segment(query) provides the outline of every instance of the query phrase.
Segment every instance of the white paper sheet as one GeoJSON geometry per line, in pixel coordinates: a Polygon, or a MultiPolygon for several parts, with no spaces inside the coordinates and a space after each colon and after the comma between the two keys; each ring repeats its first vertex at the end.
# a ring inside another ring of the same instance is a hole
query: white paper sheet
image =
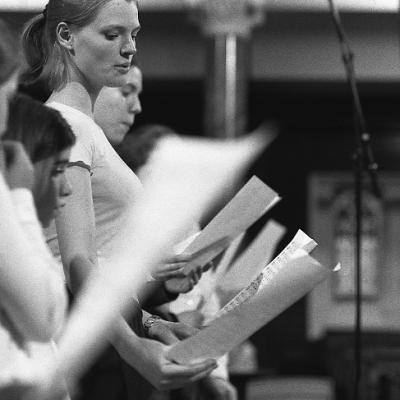
{"type": "Polygon", "coordinates": [[[252,283],[223,308],[214,320],[197,334],[173,346],[169,352],[168,357],[176,362],[185,363],[190,363],[196,360],[210,358],[217,358],[231,350],[303,296],[319,283],[326,279],[332,271],[322,266],[307,253],[317,244],[300,231],[290,243],[263,271],[252,283]]]}
{"type": "Polygon", "coordinates": [[[288,263],[298,250],[302,250],[308,255],[317,245],[317,243],[302,231],[300,229],[292,240],[272,262],[265,262],[261,272],[244,288],[228,303],[220,310],[216,317],[220,316],[230,311],[254,295],[258,290],[262,282],[265,285],[268,281],[273,279],[275,274],[287,263],[288,263]]]}
{"type": "Polygon", "coordinates": [[[277,193],[257,177],[253,176],[215,217],[210,222],[193,241],[189,244],[183,253],[190,254],[200,254],[196,258],[193,263],[188,263],[185,267],[185,273],[188,273],[198,265],[204,265],[210,261],[226,248],[230,241],[234,239],[248,228],[277,203],[281,199],[277,193]],[[210,251],[203,251],[203,249],[209,249],[210,251]],[[220,246],[214,245],[220,243],[220,246]]]}
{"type": "Polygon", "coordinates": [[[243,244],[243,241],[245,237],[245,232],[243,232],[230,243],[221,257],[216,264],[216,270],[213,277],[215,277],[213,286],[208,288],[207,293],[204,297],[207,297],[211,292],[215,291],[217,286],[221,281],[238,255],[238,251],[243,244]]]}
{"type": "Polygon", "coordinates": [[[86,283],[73,309],[64,332],[58,343],[59,347],[58,363],[50,367],[49,375],[59,373],[63,376],[78,378],[83,374],[95,357],[105,346],[119,315],[130,307],[133,296],[145,282],[149,272],[167,255],[184,231],[188,229],[194,219],[208,207],[220,194],[227,183],[240,178],[250,162],[263,150],[268,138],[262,135],[254,135],[231,141],[216,141],[201,139],[167,140],[158,151],[158,159],[154,162],[152,175],[148,182],[144,182],[145,190],[131,216],[134,222],[134,242],[129,246],[121,247],[117,252],[111,268],[105,268],[102,273],[91,276],[86,283]]]}
{"type": "Polygon", "coordinates": [[[286,227],[273,220],[269,220],[256,237],[239,257],[231,264],[226,273],[220,281],[217,288],[218,296],[223,306],[250,283],[263,269],[270,261],[273,257],[276,248],[286,231],[286,227]]]}

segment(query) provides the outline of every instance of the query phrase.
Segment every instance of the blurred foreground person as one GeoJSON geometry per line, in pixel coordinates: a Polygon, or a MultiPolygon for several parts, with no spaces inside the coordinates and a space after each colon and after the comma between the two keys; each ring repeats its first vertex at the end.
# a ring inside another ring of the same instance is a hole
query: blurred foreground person
{"type": "MultiPolygon", "coordinates": [[[[206,271],[192,290],[181,295],[176,299],[157,308],[161,315],[170,315],[175,319],[198,328],[208,323],[211,318],[220,310],[220,302],[215,292],[208,290],[208,286],[213,286],[214,273],[217,266],[213,266],[206,271]]],[[[178,135],[169,127],[161,125],[144,125],[127,135],[117,148],[118,153],[127,164],[141,179],[151,174],[153,161],[157,155],[157,148],[165,137],[175,136],[179,141],[178,135]]],[[[229,381],[227,366],[227,355],[218,360],[218,368],[207,377],[199,381],[197,390],[186,391],[186,393],[181,394],[182,398],[193,399],[221,399],[233,400],[237,399],[236,389],[229,381]]],[[[186,241],[182,243],[181,250],[196,236],[196,233],[186,241]]],[[[174,279],[169,283],[174,286],[174,279]]]]}
{"type": "MultiPolygon", "coordinates": [[[[55,262],[46,247],[34,204],[31,191],[35,186],[34,169],[21,144],[8,140],[2,141],[0,151],[0,210],[1,216],[0,275],[0,396],[2,400],[26,398],[37,400],[41,398],[34,395],[40,367],[41,355],[54,354],[52,341],[63,326],[66,307],[66,295],[63,281],[54,267],[55,262]],[[39,346],[45,351],[36,352],[39,346]]],[[[4,136],[9,114],[9,102],[16,90],[20,59],[16,55],[17,46],[5,24],[0,19],[0,137],[4,136]]],[[[65,388],[61,387],[53,392],[53,399],[65,398],[65,388]]]]}
{"type": "MultiPolygon", "coordinates": [[[[34,203],[36,210],[21,206],[17,208],[18,217],[30,239],[31,244],[47,261],[49,268],[48,273],[50,278],[55,272],[58,276],[58,281],[63,283],[58,299],[53,300],[54,304],[65,312],[66,294],[64,287],[64,277],[61,265],[55,260],[46,244],[44,235],[39,224],[31,216],[36,214],[43,228],[47,227],[61,208],[65,206],[66,198],[71,194],[72,190],[65,173],[69,159],[71,148],[75,142],[75,137],[70,127],[62,117],[58,111],[48,108],[41,103],[23,95],[16,95],[11,102],[8,126],[4,138],[21,143],[26,151],[33,165],[33,180],[32,191],[34,203]]],[[[32,369],[39,368],[42,362],[49,362],[56,357],[57,353],[55,342],[63,327],[61,324],[51,339],[45,342],[32,341],[27,343],[26,347],[32,361],[32,369]]],[[[66,388],[59,382],[60,386],[54,387],[52,398],[69,398],[66,393],[66,388]]],[[[34,386],[38,383],[33,381],[32,386],[26,395],[28,399],[41,399],[40,389],[34,386]]],[[[17,205],[21,200],[21,194],[13,196],[17,205]]]]}

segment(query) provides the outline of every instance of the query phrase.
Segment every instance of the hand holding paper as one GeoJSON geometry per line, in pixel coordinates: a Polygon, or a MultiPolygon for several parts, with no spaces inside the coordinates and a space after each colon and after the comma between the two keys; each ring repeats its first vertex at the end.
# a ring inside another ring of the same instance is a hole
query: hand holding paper
{"type": "Polygon", "coordinates": [[[218,357],[228,352],[299,299],[319,283],[328,277],[332,271],[322,266],[308,254],[317,244],[300,230],[291,242],[272,262],[265,267],[263,271],[248,287],[243,290],[222,309],[211,323],[197,334],[173,346],[168,355],[175,362],[188,363],[210,357],[218,357]]]}
{"type": "Polygon", "coordinates": [[[109,268],[104,268],[101,274],[93,275],[86,283],[73,309],[65,330],[59,341],[59,356],[57,362],[48,373],[78,379],[105,345],[120,314],[129,308],[133,294],[138,292],[152,269],[165,258],[169,251],[196,217],[204,211],[224,190],[225,185],[241,177],[248,164],[252,160],[263,150],[266,140],[262,135],[256,135],[233,141],[213,141],[202,139],[176,140],[172,138],[165,141],[157,153],[159,158],[154,162],[154,172],[144,184],[145,190],[131,216],[135,230],[132,236],[136,239],[130,248],[121,244],[109,268]]]}
{"type": "Polygon", "coordinates": [[[278,202],[280,198],[276,192],[270,188],[254,175],[240,190],[233,198],[211,221],[192,242],[188,245],[184,251],[185,254],[197,255],[194,259],[194,263],[188,263],[185,267],[185,271],[189,271],[197,265],[204,265],[218,255],[229,243],[232,240],[247,229],[278,202]]]}

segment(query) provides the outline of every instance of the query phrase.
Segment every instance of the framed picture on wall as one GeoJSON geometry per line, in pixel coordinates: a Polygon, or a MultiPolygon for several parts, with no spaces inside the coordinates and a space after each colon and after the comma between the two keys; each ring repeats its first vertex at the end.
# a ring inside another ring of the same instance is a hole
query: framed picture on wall
{"type": "MultiPolygon", "coordinates": [[[[308,297],[307,310],[307,329],[310,339],[320,338],[327,330],[348,331],[354,328],[355,298],[356,292],[355,253],[355,218],[353,176],[352,172],[324,171],[314,173],[308,177],[308,233],[319,243],[313,255],[321,262],[330,266],[340,261],[343,269],[312,291],[308,297]]],[[[400,303],[400,173],[380,173],[380,183],[384,198],[376,199],[366,186],[363,194],[361,263],[362,271],[361,289],[363,305],[363,325],[365,330],[377,331],[384,330],[400,330],[400,320],[399,316],[400,303]]]]}
{"type": "MultiPolygon", "coordinates": [[[[344,183],[332,188],[332,214],[333,229],[332,258],[341,263],[342,269],[334,276],[332,292],[337,300],[353,300],[356,293],[356,226],[355,195],[354,189],[344,183]]],[[[363,192],[361,243],[361,292],[363,300],[376,299],[380,292],[379,265],[381,257],[383,234],[383,220],[382,201],[374,196],[366,187],[363,192]]]]}

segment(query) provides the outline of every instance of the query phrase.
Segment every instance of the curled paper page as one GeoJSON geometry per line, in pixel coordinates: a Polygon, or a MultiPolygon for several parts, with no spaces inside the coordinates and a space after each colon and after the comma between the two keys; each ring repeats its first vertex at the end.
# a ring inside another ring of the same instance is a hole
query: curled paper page
{"type": "MultiPolygon", "coordinates": [[[[268,138],[262,135],[251,135],[237,140],[225,141],[198,139],[165,139],[158,150],[152,173],[144,183],[144,191],[132,213],[134,232],[129,236],[135,239],[130,245],[118,248],[109,268],[103,268],[101,273],[93,274],[88,280],[77,299],[64,332],[58,343],[59,347],[58,363],[50,367],[52,373],[59,374],[77,379],[82,375],[96,356],[105,346],[119,315],[130,309],[133,296],[137,293],[147,278],[149,271],[164,259],[184,232],[192,223],[223,191],[226,184],[240,178],[249,164],[264,148],[268,138]]],[[[122,228],[120,234],[125,235],[122,228]]]]}
{"type": "Polygon", "coordinates": [[[282,312],[307,293],[314,287],[328,277],[332,270],[324,267],[314,259],[308,255],[308,250],[315,242],[306,240],[306,235],[300,232],[278,257],[245,289],[221,310],[217,317],[207,326],[195,335],[173,346],[167,355],[170,359],[180,363],[190,363],[200,359],[217,358],[228,352],[282,312]]]}
{"type": "Polygon", "coordinates": [[[215,243],[219,242],[225,238],[232,240],[247,229],[263,215],[275,205],[281,199],[276,192],[263,182],[254,175],[210,222],[201,232],[187,247],[184,252],[187,254],[200,254],[195,259],[193,263],[188,263],[185,267],[185,273],[189,272],[198,265],[203,265],[209,262],[223,250],[229,243],[229,241],[225,242],[225,247],[219,246],[215,246],[212,251],[202,252],[202,249],[209,248],[215,243]]]}
{"type": "Polygon", "coordinates": [[[262,282],[265,285],[268,281],[273,279],[274,275],[294,256],[297,251],[302,250],[308,254],[317,246],[316,242],[305,234],[303,231],[299,230],[292,240],[272,262],[268,263],[264,263],[264,267],[262,271],[248,286],[243,289],[227,304],[220,310],[216,317],[220,316],[232,310],[252,296],[258,289],[262,282]],[[250,292],[251,296],[248,296],[250,292]]]}

